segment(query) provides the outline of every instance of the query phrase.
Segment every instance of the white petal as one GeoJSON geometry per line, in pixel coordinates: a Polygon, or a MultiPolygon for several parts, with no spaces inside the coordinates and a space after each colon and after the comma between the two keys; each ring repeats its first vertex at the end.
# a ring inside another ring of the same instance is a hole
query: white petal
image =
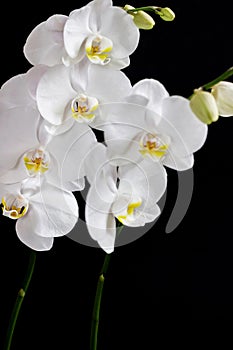
{"type": "Polygon", "coordinates": [[[89,183],[94,186],[96,186],[96,190],[104,201],[111,202],[113,197],[117,191],[116,183],[117,181],[117,171],[116,167],[112,165],[108,158],[107,151],[107,147],[100,143],[96,143],[87,155],[85,159],[85,174],[89,183]]]}
{"type": "Polygon", "coordinates": [[[89,69],[89,73],[87,91],[88,95],[96,97],[99,101],[99,103],[114,102],[122,101],[122,99],[130,93],[131,89],[131,85],[130,81],[124,73],[120,71],[116,71],[105,69],[105,67],[95,65],[91,65],[89,69]]]}
{"type": "Polygon", "coordinates": [[[153,120],[153,128],[155,124],[156,126],[157,114],[142,106],[129,103],[115,103],[111,104],[105,104],[100,107],[100,117],[103,121],[103,123],[97,126],[104,131],[104,135],[105,141],[108,146],[109,157],[110,159],[119,158],[119,162],[122,164],[129,161],[136,162],[141,159],[140,148],[139,142],[143,133],[152,132],[147,120],[153,120]]]}
{"type": "Polygon", "coordinates": [[[125,225],[131,227],[136,227],[143,226],[147,223],[152,222],[159,216],[161,212],[159,206],[156,204],[145,207],[144,205],[143,207],[138,209],[135,215],[133,220],[130,220],[130,216],[124,223],[125,225]]]}
{"type": "Polygon", "coordinates": [[[81,59],[85,54],[84,48],[82,45],[89,34],[91,34],[89,27],[89,19],[91,8],[89,5],[83,7],[74,11],[70,14],[69,18],[66,23],[64,29],[64,42],[65,48],[69,56],[73,58],[79,57],[81,61],[81,59]]]}
{"type": "Polygon", "coordinates": [[[165,88],[159,81],[152,79],[143,79],[134,85],[132,90],[132,94],[135,94],[140,95],[148,99],[148,103],[147,107],[151,109],[155,112],[161,115],[162,111],[162,105],[163,99],[169,97],[169,94],[165,88]]]}
{"type": "Polygon", "coordinates": [[[31,148],[35,148],[38,144],[37,131],[37,127],[40,116],[39,113],[31,108],[24,107],[17,107],[19,108],[14,108],[1,111],[0,120],[0,151],[1,167],[5,169],[9,169],[15,166],[18,160],[25,152],[31,148]]]}
{"type": "Polygon", "coordinates": [[[104,13],[108,7],[112,6],[112,0],[95,0],[88,4],[91,6],[91,7],[89,23],[90,29],[95,33],[99,32],[99,31],[101,27],[102,17],[104,13]]]}
{"type": "Polygon", "coordinates": [[[123,69],[129,66],[130,64],[130,58],[128,57],[120,58],[122,59],[111,57],[111,59],[109,63],[105,65],[105,68],[109,68],[114,70],[118,70],[123,69]]]}
{"type": "Polygon", "coordinates": [[[31,221],[30,218],[27,213],[25,216],[17,220],[16,225],[16,232],[19,239],[26,245],[32,249],[36,251],[46,251],[51,249],[53,245],[54,238],[50,237],[45,237],[39,236],[33,232],[31,225],[31,221]]]}
{"type": "Polygon", "coordinates": [[[63,124],[57,126],[52,124],[48,122],[44,119],[43,118],[43,123],[42,127],[43,129],[43,126],[47,133],[51,135],[51,137],[62,134],[66,132],[72,128],[76,122],[74,119],[75,118],[69,118],[71,119],[67,119],[63,124]]]}
{"type": "Polygon", "coordinates": [[[1,201],[3,196],[8,193],[14,193],[18,194],[21,193],[20,190],[21,188],[20,183],[8,184],[4,184],[0,182],[0,201],[1,201]]]}
{"type": "Polygon", "coordinates": [[[133,193],[138,195],[140,198],[144,199],[144,203],[147,203],[152,206],[155,205],[165,192],[167,184],[167,176],[166,171],[163,166],[160,162],[153,162],[149,160],[145,159],[137,164],[125,166],[119,168],[119,174],[120,180],[119,191],[126,191],[131,188],[133,193]]]}
{"type": "Polygon", "coordinates": [[[40,191],[36,193],[29,198],[29,210],[26,216],[30,226],[31,226],[31,232],[37,235],[44,237],[53,237],[62,236],[68,234],[73,228],[77,222],[78,218],[78,205],[74,195],[70,192],[62,190],[44,181],[41,185],[40,191]]]}
{"type": "Polygon", "coordinates": [[[140,147],[139,148],[140,134],[137,129],[133,128],[125,127],[123,130],[121,125],[108,126],[110,127],[105,131],[105,141],[107,145],[107,150],[109,161],[113,164],[118,165],[118,166],[130,163],[134,164],[141,160],[141,155],[139,151],[140,147]],[[127,135],[124,135],[124,132],[127,132],[127,135]],[[121,134],[122,131],[122,136],[121,134]]]}
{"type": "Polygon", "coordinates": [[[160,120],[160,116],[158,114],[142,105],[135,103],[135,100],[129,102],[126,96],[126,101],[122,102],[110,103],[103,103],[99,108],[99,114],[103,122],[102,129],[105,130],[105,123],[107,128],[110,125],[117,125],[117,124],[122,126],[122,130],[126,126],[132,129],[136,129],[141,132],[148,132],[148,118],[154,121],[154,125],[158,124],[156,120],[160,120]]]}
{"type": "Polygon", "coordinates": [[[96,142],[96,138],[91,128],[90,128],[85,124],[74,123],[71,129],[66,132],[59,135],[55,136],[48,145],[46,150],[54,157],[57,163],[59,168],[58,173],[56,171],[48,175],[52,182],[52,177],[59,178],[60,184],[62,187],[67,182],[71,181],[75,181],[82,178],[85,174],[84,169],[84,160],[88,153],[96,142]]]}
{"type": "Polygon", "coordinates": [[[85,187],[85,180],[86,179],[82,178],[74,181],[65,182],[64,184],[64,188],[68,191],[73,191],[71,192],[79,191],[83,190],[85,187]]]}
{"type": "Polygon", "coordinates": [[[168,152],[162,162],[163,162],[164,165],[175,170],[180,171],[184,171],[192,168],[194,163],[194,158],[193,154],[189,155],[188,155],[185,157],[177,156],[173,154],[174,153],[168,151],[168,152]]]}
{"type": "Polygon", "coordinates": [[[117,7],[110,7],[106,9],[102,17],[100,32],[100,34],[109,38],[113,43],[113,48],[111,54],[115,59],[120,59],[128,56],[133,53],[138,45],[139,39],[139,30],[135,25],[131,16],[122,9],[117,7]]]}
{"type": "Polygon", "coordinates": [[[132,94],[128,96],[125,99],[125,101],[131,104],[141,105],[142,106],[147,107],[149,100],[148,98],[142,95],[138,94],[132,94]]]}
{"type": "MultiPolygon", "coordinates": [[[[70,81],[70,70],[63,65],[59,65],[49,69],[43,76],[38,84],[37,95],[38,108],[41,114],[46,120],[52,124],[57,125],[63,124],[66,118],[65,112],[68,105],[76,95],[76,92],[73,88],[70,81]]],[[[70,114],[71,117],[71,111],[70,114]]]]}
{"type": "Polygon", "coordinates": [[[38,85],[39,82],[42,77],[46,71],[47,71],[48,67],[44,65],[38,65],[33,67],[27,72],[26,76],[26,80],[27,80],[29,94],[31,95],[32,99],[36,100],[36,93],[38,85]]]}
{"type": "Polygon", "coordinates": [[[163,117],[158,127],[161,133],[163,133],[170,137],[171,141],[170,148],[172,153],[175,156],[187,157],[188,156],[202,147],[206,139],[207,135],[207,126],[199,120],[191,110],[188,100],[180,96],[173,96],[163,100],[163,117]]]}
{"type": "Polygon", "coordinates": [[[99,240],[98,243],[101,248],[108,254],[112,253],[114,251],[114,247],[115,243],[116,233],[114,229],[111,233],[107,232],[103,238],[104,239],[99,240]]]}
{"type": "Polygon", "coordinates": [[[156,205],[148,205],[143,208],[143,212],[140,213],[141,219],[143,222],[144,220],[144,224],[151,222],[152,222],[159,216],[161,212],[159,206],[155,204],[156,205]]]}
{"type": "MultiPolygon", "coordinates": [[[[91,237],[98,242],[101,247],[107,252],[113,251],[116,232],[116,225],[114,216],[111,214],[110,209],[112,204],[112,200],[107,201],[103,200],[102,194],[98,192],[96,186],[92,185],[89,189],[87,196],[85,210],[85,217],[88,231],[91,237]]],[[[111,196],[113,201],[113,196],[109,192],[109,200],[111,196]]],[[[109,191],[107,187],[106,186],[106,191],[109,191]]],[[[104,193],[104,194],[106,198],[106,193],[104,193]]]]}
{"type": "Polygon", "coordinates": [[[71,84],[73,88],[76,92],[76,94],[81,93],[86,93],[88,94],[87,86],[88,82],[90,79],[89,77],[90,73],[90,68],[92,65],[89,61],[88,59],[85,59],[80,62],[70,67],[70,78],[71,84]]]}
{"type": "Polygon", "coordinates": [[[63,33],[63,29],[65,24],[68,17],[61,15],[53,15],[46,21],[41,23],[34,28],[28,37],[24,46],[24,54],[28,61],[33,65],[44,64],[49,66],[53,66],[62,62],[62,57],[64,54],[63,33]]]}
{"type": "Polygon", "coordinates": [[[26,171],[26,166],[25,168],[23,157],[21,157],[14,168],[8,170],[1,173],[1,170],[0,173],[0,182],[6,184],[20,183],[22,181],[26,178],[28,177],[28,173],[26,171]]]}
{"type": "Polygon", "coordinates": [[[7,108],[22,107],[26,108],[25,107],[29,106],[34,107],[36,106],[35,101],[33,100],[31,95],[29,94],[28,83],[27,79],[29,74],[32,72],[31,70],[26,73],[17,75],[13,77],[4,83],[1,88],[0,93],[0,102],[1,104],[0,109],[1,111],[6,109],[7,108]]]}

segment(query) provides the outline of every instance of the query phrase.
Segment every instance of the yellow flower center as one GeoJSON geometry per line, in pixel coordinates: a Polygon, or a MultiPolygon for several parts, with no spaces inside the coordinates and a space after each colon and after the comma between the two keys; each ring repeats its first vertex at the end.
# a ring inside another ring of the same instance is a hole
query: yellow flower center
{"type": "Polygon", "coordinates": [[[156,157],[160,159],[160,158],[164,157],[166,153],[169,146],[168,143],[164,143],[159,135],[156,135],[148,133],[146,134],[144,134],[140,141],[140,148],[139,152],[144,156],[148,155],[152,157],[156,157]]]}
{"type": "Polygon", "coordinates": [[[28,210],[29,204],[26,198],[25,199],[22,195],[16,194],[18,195],[10,194],[6,194],[2,199],[1,206],[3,215],[8,217],[12,219],[16,219],[20,218],[25,215],[28,210]]]}
{"type": "Polygon", "coordinates": [[[135,209],[141,206],[142,202],[141,200],[140,200],[136,202],[132,202],[127,206],[127,210],[125,215],[121,215],[117,216],[117,218],[124,226],[125,221],[128,219],[132,218],[134,214],[135,209]]]}
{"type": "Polygon", "coordinates": [[[29,175],[30,176],[32,176],[38,173],[44,174],[49,168],[50,158],[48,153],[41,149],[34,149],[29,151],[24,155],[24,163],[26,168],[29,175]]]}
{"type": "Polygon", "coordinates": [[[87,39],[86,46],[86,54],[89,60],[93,63],[98,64],[105,65],[110,62],[111,58],[110,60],[109,53],[111,52],[113,45],[111,40],[105,37],[98,35],[96,36],[91,36],[87,39]]]}
{"type": "Polygon", "coordinates": [[[87,123],[92,121],[95,117],[95,113],[93,113],[98,107],[98,101],[95,97],[87,96],[84,94],[80,94],[71,102],[71,106],[72,116],[76,121],[81,122],[85,122],[87,123]]]}

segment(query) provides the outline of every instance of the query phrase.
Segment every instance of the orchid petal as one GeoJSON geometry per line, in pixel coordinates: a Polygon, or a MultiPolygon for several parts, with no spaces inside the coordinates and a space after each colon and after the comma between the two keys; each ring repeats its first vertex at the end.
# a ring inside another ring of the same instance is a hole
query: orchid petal
{"type": "MultiPolygon", "coordinates": [[[[78,218],[78,207],[77,202],[74,196],[71,192],[65,191],[48,183],[45,180],[41,185],[40,190],[29,197],[29,212],[25,215],[26,223],[24,219],[25,230],[31,229],[31,233],[43,237],[56,237],[68,234],[73,228],[77,222],[78,218]]],[[[21,225],[21,232],[23,231],[23,227],[21,225]]]]}
{"type": "Polygon", "coordinates": [[[89,25],[92,32],[99,32],[101,27],[102,17],[102,16],[108,7],[112,6],[112,0],[95,0],[89,3],[89,4],[91,7],[90,15],[89,20],[89,25]]]}
{"type": "Polygon", "coordinates": [[[54,15],[50,17],[49,16],[48,20],[41,23],[34,28],[28,37],[24,46],[24,54],[28,61],[33,65],[44,64],[48,66],[53,66],[62,63],[62,57],[64,54],[63,29],[68,17],[63,15],[54,15]]]}
{"type": "Polygon", "coordinates": [[[68,54],[72,58],[80,57],[79,58],[80,61],[85,54],[85,52],[83,44],[85,40],[91,33],[89,26],[89,20],[91,8],[89,4],[83,7],[72,12],[69,17],[64,27],[64,42],[65,48],[68,54]]]}
{"type": "Polygon", "coordinates": [[[183,157],[177,156],[171,152],[168,151],[166,155],[163,160],[163,165],[175,170],[180,171],[184,171],[192,168],[194,164],[194,158],[193,154],[183,157]]]}
{"type": "MultiPolygon", "coordinates": [[[[113,199],[114,197],[106,185],[106,191],[109,191],[109,201],[105,201],[97,190],[96,186],[92,185],[89,189],[86,200],[85,215],[86,222],[88,231],[91,237],[98,242],[99,245],[108,253],[113,252],[116,233],[116,224],[114,216],[112,215],[110,211],[113,199]]],[[[106,199],[106,192],[105,197],[106,199]]]]}
{"type": "Polygon", "coordinates": [[[133,165],[123,166],[119,168],[119,174],[120,180],[119,191],[124,191],[125,193],[128,189],[132,188],[133,193],[144,199],[144,202],[148,202],[148,206],[149,205],[153,206],[161,198],[164,193],[166,189],[167,183],[167,175],[166,171],[163,166],[160,162],[152,162],[144,158],[141,162],[133,165]]]}
{"type": "Polygon", "coordinates": [[[0,173],[0,182],[4,184],[8,184],[19,183],[29,176],[28,175],[26,171],[26,166],[25,168],[23,157],[21,157],[17,163],[14,168],[7,170],[1,173],[1,170],[0,173]]]}
{"type": "Polygon", "coordinates": [[[159,115],[161,115],[162,111],[162,105],[163,99],[169,97],[169,94],[165,88],[159,81],[152,79],[143,79],[134,85],[132,89],[132,95],[136,94],[144,97],[148,99],[148,103],[147,107],[151,109],[159,115]]]}
{"type": "Polygon", "coordinates": [[[101,26],[100,31],[101,35],[108,37],[113,43],[113,47],[111,52],[111,56],[116,59],[124,58],[128,56],[134,52],[138,44],[139,40],[139,30],[135,25],[131,16],[127,12],[120,8],[114,6],[107,8],[102,16],[101,26]]]}
{"type": "Polygon", "coordinates": [[[46,251],[51,249],[53,245],[54,239],[53,237],[44,237],[36,235],[32,230],[31,225],[30,226],[31,222],[28,219],[28,215],[30,215],[30,212],[28,212],[27,215],[17,220],[16,225],[16,231],[17,235],[21,242],[28,246],[30,248],[36,251],[46,251]]]}
{"type": "Polygon", "coordinates": [[[8,169],[13,168],[16,164],[19,158],[28,150],[37,146],[38,145],[37,130],[38,122],[40,118],[39,113],[31,108],[25,107],[19,107],[15,108],[9,109],[1,111],[0,122],[0,152],[1,164],[3,169],[8,169]]]}
{"type": "Polygon", "coordinates": [[[178,156],[185,157],[200,149],[203,145],[206,139],[207,135],[207,126],[200,121],[191,110],[188,100],[180,96],[173,96],[163,100],[163,117],[159,125],[159,130],[165,134],[170,137],[171,141],[170,147],[174,155],[178,156]]]}
{"type": "Polygon", "coordinates": [[[63,187],[66,182],[75,181],[82,178],[85,174],[84,169],[84,160],[86,156],[90,150],[97,141],[95,135],[91,129],[85,124],[74,123],[71,129],[62,134],[53,137],[51,141],[48,145],[46,150],[54,157],[57,162],[58,166],[58,170],[51,171],[47,176],[53,184],[54,179],[59,179],[59,185],[63,187]]]}
{"type": "Polygon", "coordinates": [[[101,102],[115,102],[122,101],[122,99],[130,93],[131,89],[131,85],[130,81],[124,73],[120,71],[114,71],[106,69],[102,66],[96,65],[91,65],[89,68],[89,76],[87,89],[89,96],[94,96],[101,102]]]}
{"type": "Polygon", "coordinates": [[[93,184],[98,187],[98,191],[101,195],[107,201],[111,200],[113,194],[117,191],[116,184],[117,178],[117,174],[116,167],[112,166],[110,161],[108,158],[108,148],[104,145],[100,143],[95,143],[86,156],[84,162],[85,170],[85,174],[89,183],[92,185],[93,184]],[[108,194],[111,198],[109,200],[108,194]]]}
{"type": "Polygon", "coordinates": [[[41,114],[48,122],[52,124],[57,125],[63,124],[66,119],[66,108],[68,104],[76,94],[76,92],[73,88],[70,81],[70,69],[62,65],[58,65],[49,69],[43,76],[40,81],[38,87],[37,92],[37,96],[38,108],[41,114]]]}

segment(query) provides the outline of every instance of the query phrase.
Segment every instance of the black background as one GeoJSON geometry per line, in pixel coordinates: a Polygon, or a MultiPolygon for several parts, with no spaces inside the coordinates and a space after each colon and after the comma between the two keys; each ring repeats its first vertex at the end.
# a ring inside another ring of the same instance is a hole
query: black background
{"type": "MultiPolygon", "coordinates": [[[[177,195],[177,174],[168,169],[168,185],[166,205],[159,219],[150,231],[135,242],[115,249],[111,259],[103,294],[98,350],[133,349],[165,349],[171,346],[190,348],[194,343],[197,348],[204,346],[208,348],[219,341],[222,348],[231,347],[233,332],[233,270],[232,209],[233,187],[232,182],[233,118],[222,118],[210,126],[206,143],[195,155],[194,174],[194,190],[190,206],[181,224],[170,235],[164,232],[177,195]]],[[[91,315],[97,277],[105,255],[102,250],[85,246],[65,237],[56,239],[53,248],[48,252],[38,253],[34,275],[20,313],[12,345],[12,350],[55,349],[89,350],[89,343],[91,315]]],[[[142,31],[139,46],[131,56],[131,65],[124,70],[133,83],[145,78],[154,78],[162,82],[170,93],[188,97],[194,89],[218,76],[232,65],[232,17],[227,0],[222,1],[216,6],[209,0],[190,2],[182,0],[160,1],[152,5],[172,8],[176,15],[175,22],[166,23],[155,16],[156,26],[150,31],[142,31]]],[[[55,13],[68,15],[70,11],[80,7],[87,2],[69,0],[65,2],[51,1],[47,2],[19,3],[17,7],[7,2],[1,15],[1,84],[16,74],[23,73],[31,67],[23,55],[22,49],[28,35],[35,26],[55,13]]],[[[0,262],[0,337],[2,345],[12,307],[26,269],[30,250],[19,241],[14,231],[14,222],[0,216],[1,245],[0,262]]],[[[148,4],[135,0],[130,3],[135,7],[148,4]]],[[[114,5],[125,5],[117,0],[114,5]]]]}

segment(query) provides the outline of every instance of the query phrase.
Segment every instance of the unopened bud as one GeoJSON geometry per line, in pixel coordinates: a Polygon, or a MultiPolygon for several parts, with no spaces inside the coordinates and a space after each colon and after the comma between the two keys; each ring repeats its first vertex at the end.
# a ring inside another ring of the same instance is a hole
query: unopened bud
{"type": "Polygon", "coordinates": [[[213,86],[211,90],[211,94],[214,96],[218,109],[218,111],[219,115],[224,117],[233,116],[233,83],[226,81],[222,81],[213,86]]]}
{"type": "Polygon", "coordinates": [[[190,106],[193,112],[197,117],[201,121],[206,124],[210,124],[213,122],[217,121],[219,117],[217,105],[215,99],[211,93],[206,91],[199,90],[195,90],[193,95],[191,98],[190,102],[190,106]]]}
{"type": "Polygon", "coordinates": [[[141,11],[143,10],[133,12],[133,11],[135,8],[133,6],[129,5],[125,5],[124,8],[124,10],[129,11],[130,14],[133,18],[133,20],[136,26],[140,29],[148,30],[152,29],[155,24],[155,22],[153,18],[148,14],[144,11],[141,11]]]}
{"type": "Polygon", "coordinates": [[[158,14],[161,18],[162,19],[165,21],[173,21],[175,18],[175,14],[171,9],[167,7],[163,8],[158,7],[154,7],[156,14],[158,14]]]}

